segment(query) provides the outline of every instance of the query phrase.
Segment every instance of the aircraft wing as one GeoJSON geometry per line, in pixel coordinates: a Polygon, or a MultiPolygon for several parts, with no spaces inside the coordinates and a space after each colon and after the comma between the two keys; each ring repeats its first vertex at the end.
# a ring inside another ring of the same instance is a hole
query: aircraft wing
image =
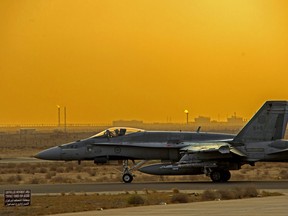
{"type": "Polygon", "coordinates": [[[246,155],[231,145],[225,142],[217,142],[213,143],[191,143],[187,146],[180,149],[180,152],[183,153],[193,154],[200,153],[207,153],[218,152],[222,154],[227,154],[232,153],[242,157],[245,157],[246,155]]]}

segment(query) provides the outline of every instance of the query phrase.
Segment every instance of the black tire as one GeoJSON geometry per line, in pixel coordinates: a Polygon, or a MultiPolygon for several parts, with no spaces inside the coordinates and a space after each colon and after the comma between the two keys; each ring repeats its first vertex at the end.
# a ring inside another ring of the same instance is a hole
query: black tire
{"type": "Polygon", "coordinates": [[[123,175],[122,178],[123,182],[126,183],[131,183],[133,179],[133,176],[129,173],[127,173],[123,175]]]}
{"type": "Polygon", "coordinates": [[[229,170],[223,170],[222,173],[222,182],[226,182],[231,178],[231,174],[229,170]]]}
{"type": "Polygon", "coordinates": [[[210,177],[213,182],[226,182],[231,178],[231,174],[229,170],[215,170],[211,172],[210,177]]]}
{"type": "Polygon", "coordinates": [[[222,178],[222,172],[219,170],[215,170],[210,173],[210,177],[213,182],[221,182],[222,178]]]}

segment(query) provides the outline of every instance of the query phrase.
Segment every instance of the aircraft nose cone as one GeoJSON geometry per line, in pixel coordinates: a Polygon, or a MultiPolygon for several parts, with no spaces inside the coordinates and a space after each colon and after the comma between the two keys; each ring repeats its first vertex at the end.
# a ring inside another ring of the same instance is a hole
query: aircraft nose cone
{"type": "Polygon", "coordinates": [[[62,151],[60,147],[56,146],[58,147],[53,147],[40,152],[34,156],[36,158],[46,160],[60,160],[61,151],[62,151]]]}

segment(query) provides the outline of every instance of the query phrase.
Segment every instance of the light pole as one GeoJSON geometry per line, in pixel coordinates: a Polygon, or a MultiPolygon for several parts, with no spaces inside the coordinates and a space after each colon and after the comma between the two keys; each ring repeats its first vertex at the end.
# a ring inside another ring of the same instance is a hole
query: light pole
{"type": "Polygon", "coordinates": [[[66,125],[67,121],[66,123],[66,105],[64,108],[64,130],[66,133],[66,127],[67,129],[66,125]]]}
{"type": "Polygon", "coordinates": [[[184,111],[184,112],[186,115],[186,122],[188,125],[188,118],[189,112],[186,108],[184,111]]]}
{"type": "Polygon", "coordinates": [[[58,127],[60,127],[60,107],[61,106],[57,105],[58,115],[58,127]]]}

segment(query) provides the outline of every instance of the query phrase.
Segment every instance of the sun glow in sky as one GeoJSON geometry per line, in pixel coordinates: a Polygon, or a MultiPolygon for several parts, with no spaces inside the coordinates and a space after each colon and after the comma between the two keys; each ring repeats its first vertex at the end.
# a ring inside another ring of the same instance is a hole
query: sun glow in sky
{"type": "Polygon", "coordinates": [[[200,115],[223,119],[235,113],[249,119],[265,101],[271,99],[288,99],[288,1],[280,0],[126,0],[0,0],[0,88],[1,94],[0,123],[57,123],[57,105],[67,106],[67,123],[109,122],[121,119],[135,119],[147,122],[164,122],[168,119],[174,122],[185,122],[186,117],[183,111],[188,108],[190,118],[200,115]]]}

